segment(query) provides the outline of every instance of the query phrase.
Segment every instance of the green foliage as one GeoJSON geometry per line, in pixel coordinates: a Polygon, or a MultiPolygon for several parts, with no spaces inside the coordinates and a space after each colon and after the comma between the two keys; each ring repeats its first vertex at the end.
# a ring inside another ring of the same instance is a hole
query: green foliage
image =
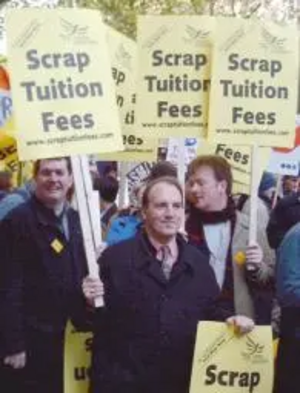
{"type": "MultiPolygon", "coordinates": [[[[101,10],[104,20],[114,28],[132,38],[136,38],[136,32],[137,16],[144,14],[203,14],[204,6],[207,0],[187,0],[183,1],[177,0],[77,0],[77,6],[79,7],[96,9],[101,10]]],[[[68,5],[67,0],[62,0],[62,4],[68,5]]]]}
{"type": "Polygon", "coordinates": [[[101,12],[105,21],[117,30],[132,38],[136,38],[137,15],[154,14],[158,15],[175,14],[181,15],[186,14],[201,14],[234,16],[246,18],[250,18],[255,16],[261,19],[272,19],[278,22],[285,22],[288,20],[295,19],[297,13],[293,2],[289,2],[285,0],[60,0],[62,5],[69,6],[75,3],[79,7],[97,9],[101,12]]]}

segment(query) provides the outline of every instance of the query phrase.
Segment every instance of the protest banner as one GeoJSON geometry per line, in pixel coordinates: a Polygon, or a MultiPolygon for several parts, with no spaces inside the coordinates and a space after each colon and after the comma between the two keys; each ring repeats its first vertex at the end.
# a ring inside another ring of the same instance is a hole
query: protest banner
{"type": "Polygon", "coordinates": [[[151,169],[153,165],[152,164],[147,162],[144,162],[137,165],[130,169],[126,175],[127,182],[128,188],[128,193],[130,194],[134,188],[140,184],[142,182],[146,180],[150,173],[151,169]]]}
{"type": "Polygon", "coordinates": [[[137,133],[154,137],[196,137],[205,136],[207,127],[208,109],[208,98],[210,86],[211,50],[213,28],[215,19],[208,16],[197,16],[193,15],[179,16],[155,16],[145,15],[138,18],[138,71],[137,84],[138,88],[137,95],[137,133]]]}
{"type": "Polygon", "coordinates": [[[15,113],[19,156],[21,160],[115,151],[123,149],[119,118],[116,103],[114,86],[106,41],[106,31],[98,11],[70,9],[47,10],[43,9],[23,9],[19,10],[11,10],[7,15],[8,49],[10,61],[11,83],[15,113]],[[23,125],[26,124],[26,131],[22,132],[23,125]]]}
{"type": "Polygon", "coordinates": [[[250,186],[251,185],[242,183],[235,181],[233,181],[232,189],[232,193],[235,194],[244,194],[249,195],[250,191],[250,186]]]}
{"type": "Polygon", "coordinates": [[[16,142],[12,135],[12,102],[10,89],[10,85],[8,73],[4,65],[0,65],[0,160],[3,164],[3,168],[7,169],[13,173],[14,177],[16,177],[18,170],[19,165],[18,162],[18,157],[17,153],[16,142]]]}
{"type": "Polygon", "coordinates": [[[0,67],[0,131],[11,135],[14,130],[13,109],[11,94],[10,87],[10,82],[8,72],[5,64],[1,64],[0,67]]]}
{"type": "MultiPolygon", "coordinates": [[[[246,185],[250,185],[251,179],[251,146],[244,146],[226,145],[222,143],[215,144],[209,143],[205,140],[201,139],[198,145],[197,154],[200,155],[215,154],[220,156],[226,159],[229,163],[231,165],[233,176],[234,181],[246,185]]],[[[266,147],[264,148],[259,148],[259,156],[260,166],[257,175],[259,181],[261,177],[264,170],[266,170],[269,161],[271,149],[266,147]]]]}
{"type": "Polygon", "coordinates": [[[6,37],[7,38],[5,27],[5,15],[8,9],[13,8],[22,8],[26,6],[52,8],[58,6],[58,0],[25,0],[27,1],[21,0],[11,0],[1,4],[0,15],[0,56],[8,54],[7,53],[6,37]]]}
{"type": "Polygon", "coordinates": [[[195,347],[191,382],[190,393],[229,393],[271,393],[273,382],[273,348],[271,327],[267,326],[258,326],[249,334],[242,336],[236,335],[233,329],[228,327],[224,323],[210,322],[201,322],[198,326],[196,343],[195,347]]]}
{"type": "Polygon", "coordinates": [[[71,322],[68,322],[65,333],[64,350],[64,393],[89,393],[90,372],[92,344],[93,337],[91,332],[78,332],[73,326],[71,322]]]}
{"type": "Polygon", "coordinates": [[[124,35],[107,26],[107,41],[109,49],[113,77],[116,89],[116,100],[119,110],[123,139],[124,151],[108,154],[99,154],[99,160],[112,160],[121,162],[136,161],[155,161],[157,145],[155,140],[146,136],[137,136],[135,130],[136,79],[137,73],[137,43],[124,35]]]}
{"type": "Polygon", "coordinates": [[[272,150],[267,170],[270,172],[276,173],[281,175],[298,176],[300,171],[300,126],[297,126],[296,129],[294,143],[294,148],[290,149],[284,148],[276,148],[272,150]]]}
{"type": "MultiPolygon", "coordinates": [[[[196,138],[185,138],[184,141],[185,142],[184,149],[184,165],[186,169],[188,165],[197,155],[197,151],[198,141],[196,138]]],[[[168,147],[166,160],[170,162],[175,166],[177,167],[180,159],[179,150],[179,148],[180,142],[178,138],[169,138],[168,143],[168,147]]]]}
{"type": "Polygon", "coordinates": [[[2,162],[4,166],[4,169],[8,170],[13,174],[14,180],[14,184],[18,183],[17,182],[17,175],[19,167],[19,163],[18,159],[16,143],[15,139],[12,137],[7,135],[0,131],[0,162],[2,162]]]}
{"type": "Polygon", "coordinates": [[[298,60],[298,37],[296,24],[291,23],[283,26],[267,21],[260,21],[255,19],[225,18],[220,17],[217,24],[214,43],[209,118],[209,127],[208,138],[210,142],[230,144],[245,145],[256,143],[261,146],[268,146],[291,147],[293,143],[293,132],[297,101],[298,60]]]}

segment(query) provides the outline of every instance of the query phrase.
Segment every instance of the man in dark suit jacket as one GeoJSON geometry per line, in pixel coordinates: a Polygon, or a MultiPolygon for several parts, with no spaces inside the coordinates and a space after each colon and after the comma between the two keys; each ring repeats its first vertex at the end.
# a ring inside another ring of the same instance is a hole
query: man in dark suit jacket
{"type": "MultiPolygon", "coordinates": [[[[144,231],[132,239],[107,248],[100,258],[101,279],[104,285],[105,297],[105,307],[96,313],[92,368],[92,393],[184,393],[188,392],[197,323],[202,320],[215,319],[225,320],[231,315],[227,310],[218,308],[216,304],[219,294],[219,289],[206,257],[177,234],[181,226],[184,215],[182,189],[175,178],[161,178],[149,183],[144,191],[142,205],[145,227],[144,231]]],[[[88,300],[92,300],[101,290],[101,282],[88,276],[83,283],[83,291],[88,300]]],[[[227,320],[246,330],[253,328],[253,322],[245,317],[232,317],[227,320]]]]}
{"type": "MultiPolygon", "coordinates": [[[[8,373],[14,374],[14,379],[19,382],[20,393],[63,393],[63,337],[67,319],[74,316],[85,308],[85,300],[81,292],[81,282],[86,273],[86,265],[78,215],[67,203],[67,197],[73,184],[70,161],[66,158],[57,159],[41,160],[36,163],[34,176],[36,185],[35,194],[29,201],[21,205],[9,214],[0,224],[0,247],[1,251],[0,274],[0,354],[2,358],[2,371],[5,366],[8,373]]],[[[5,391],[10,391],[8,386],[5,391]]]]}

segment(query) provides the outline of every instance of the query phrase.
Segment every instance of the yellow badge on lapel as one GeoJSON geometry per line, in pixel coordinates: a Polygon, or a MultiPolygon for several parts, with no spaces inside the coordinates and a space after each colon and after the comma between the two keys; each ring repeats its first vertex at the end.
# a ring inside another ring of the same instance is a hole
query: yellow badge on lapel
{"type": "Polygon", "coordinates": [[[234,260],[237,265],[242,266],[246,263],[246,256],[244,252],[240,251],[236,253],[234,257],[234,260]]]}
{"type": "Polygon", "coordinates": [[[54,239],[51,244],[52,249],[58,254],[61,253],[64,248],[64,246],[58,239],[54,239]]]}

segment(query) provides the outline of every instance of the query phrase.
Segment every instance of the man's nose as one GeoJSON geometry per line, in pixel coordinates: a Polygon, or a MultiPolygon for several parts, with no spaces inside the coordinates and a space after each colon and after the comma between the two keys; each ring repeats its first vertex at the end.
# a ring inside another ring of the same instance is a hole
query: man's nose
{"type": "Polygon", "coordinates": [[[190,192],[196,192],[199,188],[198,184],[196,183],[194,183],[190,185],[189,188],[190,192]]]}
{"type": "Polygon", "coordinates": [[[166,209],[165,215],[168,217],[173,216],[174,214],[174,207],[172,205],[168,205],[166,209]]]}
{"type": "Polygon", "coordinates": [[[51,172],[49,178],[51,181],[56,181],[58,178],[57,174],[55,172],[51,172]]]}

